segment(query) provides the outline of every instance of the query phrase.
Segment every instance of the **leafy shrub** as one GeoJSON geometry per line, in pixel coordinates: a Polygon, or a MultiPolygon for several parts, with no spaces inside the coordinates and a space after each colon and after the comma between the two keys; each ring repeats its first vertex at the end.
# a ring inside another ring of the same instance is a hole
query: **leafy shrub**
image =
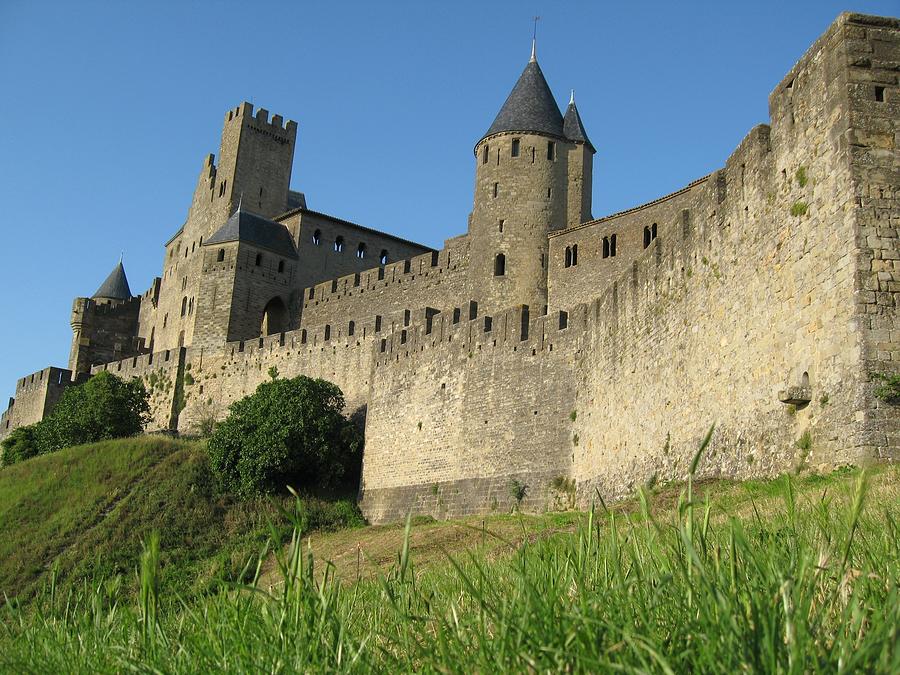
{"type": "Polygon", "coordinates": [[[889,403],[900,403],[900,374],[874,373],[872,375],[873,379],[881,383],[874,390],[874,395],[878,398],[889,403]]]}
{"type": "Polygon", "coordinates": [[[137,435],[141,433],[149,417],[148,395],[142,380],[136,378],[127,382],[107,371],[102,371],[82,384],[67,388],[54,409],[44,420],[32,425],[15,429],[2,443],[4,465],[8,465],[36,455],[56,451],[63,448],[93,442],[137,435]]]}
{"type": "Polygon", "coordinates": [[[1,449],[0,458],[4,467],[24,460],[39,454],[39,449],[37,435],[39,430],[37,425],[30,425],[14,429],[0,444],[1,449]]]}
{"type": "Polygon", "coordinates": [[[289,485],[298,489],[335,485],[343,479],[352,478],[361,461],[362,436],[357,428],[341,414],[345,402],[341,390],[331,382],[300,376],[292,379],[276,379],[260,384],[255,393],[231,405],[227,419],[217,426],[209,441],[209,453],[213,468],[223,489],[245,496],[282,490],[289,485]]]}
{"type": "Polygon", "coordinates": [[[150,418],[147,392],[142,381],[136,378],[127,382],[107,371],[102,371],[82,384],[66,389],[50,416],[39,423],[38,440],[41,453],[56,451],[62,448],[103,440],[139,435],[150,418]]]}

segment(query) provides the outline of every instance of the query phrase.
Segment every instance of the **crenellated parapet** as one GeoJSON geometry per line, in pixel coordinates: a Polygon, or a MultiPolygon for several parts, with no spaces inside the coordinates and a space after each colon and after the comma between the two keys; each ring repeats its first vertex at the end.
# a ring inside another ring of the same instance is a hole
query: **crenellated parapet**
{"type": "Polygon", "coordinates": [[[73,336],[68,368],[75,373],[89,372],[92,366],[117,360],[140,353],[144,350],[143,339],[139,337],[139,320],[141,311],[142,297],[138,296],[125,300],[113,300],[86,298],[76,298],[73,303],[71,318],[73,336]]]}

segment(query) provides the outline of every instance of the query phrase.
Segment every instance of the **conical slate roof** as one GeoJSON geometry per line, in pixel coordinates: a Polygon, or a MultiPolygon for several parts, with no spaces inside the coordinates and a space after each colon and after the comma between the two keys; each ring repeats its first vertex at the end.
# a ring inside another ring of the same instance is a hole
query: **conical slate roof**
{"type": "Polygon", "coordinates": [[[132,296],[122,262],[120,261],[106,279],[91,297],[96,298],[126,300],[131,298],[132,296]]]}
{"type": "Polygon", "coordinates": [[[252,213],[242,210],[239,205],[238,209],[203,245],[210,245],[234,241],[243,241],[259,247],[268,249],[283,256],[296,259],[298,255],[290,232],[282,225],[252,213]]]}
{"type": "Polygon", "coordinates": [[[494,121],[482,139],[493,134],[512,131],[542,133],[559,137],[563,137],[563,118],[551,91],[535,58],[531,58],[494,121]]]}
{"type": "Polygon", "coordinates": [[[592,152],[595,150],[588,138],[586,132],[574,101],[574,95],[567,108],[564,120],[564,134],[567,139],[578,142],[582,142],[589,146],[592,152]]]}

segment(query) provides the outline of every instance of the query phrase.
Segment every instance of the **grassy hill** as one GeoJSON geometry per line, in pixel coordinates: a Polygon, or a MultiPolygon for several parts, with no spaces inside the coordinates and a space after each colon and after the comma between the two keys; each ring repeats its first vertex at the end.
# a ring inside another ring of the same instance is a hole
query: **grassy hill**
{"type": "MultiPolygon", "coordinates": [[[[269,524],[274,524],[278,538],[290,535],[290,525],[278,509],[291,506],[294,500],[282,498],[242,501],[216,493],[203,444],[154,436],[117,440],[70,448],[0,469],[0,566],[0,593],[28,600],[55,569],[57,583],[66,586],[73,582],[120,575],[127,591],[137,590],[136,572],[143,544],[155,530],[161,538],[160,582],[169,593],[191,596],[210,590],[218,579],[238,580],[244,567],[255,559],[270,536],[269,524]]],[[[349,499],[336,506],[310,498],[307,503],[314,525],[363,522],[349,499]]]]}
{"type": "Polygon", "coordinates": [[[0,544],[0,578],[4,587],[32,598],[23,608],[9,602],[0,612],[0,672],[69,672],[350,671],[354,672],[639,671],[647,672],[820,671],[900,671],[900,466],[841,470],[829,475],[747,482],[715,481],[642,490],[633,499],[587,513],[509,514],[459,520],[323,530],[317,524],[334,525],[348,514],[310,499],[292,521],[290,499],[242,503],[214,494],[201,444],[146,438],[76,448],[0,471],[0,523],[9,534],[0,544]],[[245,563],[266,541],[266,518],[275,520],[278,539],[294,526],[291,543],[262,559],[259,577],[213,590],[215,577],[237,580],[245,563]],[[47,583],[49,564],[54,558],[67,588],[47,583]],[[142,544],[153,530],[160,532],[160,546],[142,544]]]}

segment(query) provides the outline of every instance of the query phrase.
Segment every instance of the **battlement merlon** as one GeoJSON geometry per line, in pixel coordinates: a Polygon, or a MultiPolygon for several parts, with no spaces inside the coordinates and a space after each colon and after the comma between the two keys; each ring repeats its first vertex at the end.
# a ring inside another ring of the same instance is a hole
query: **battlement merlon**
{"type": "Polygon", "coordinates": [[[281,115],[274,114],[269,122],[269,111],[263,108],[257,109],[256,114],[253,114],[254,108],[253,104],[245,101],[236,107],[228,111],[225,115],[225,125],[237,119],[244,121],[252,119],[255,123],[257,127],[268,127],[274,131],[284,131],[291,135],[292,139],[295,138],[297,129],[297,122],[289,119],[286,123],[281,115]]]}

